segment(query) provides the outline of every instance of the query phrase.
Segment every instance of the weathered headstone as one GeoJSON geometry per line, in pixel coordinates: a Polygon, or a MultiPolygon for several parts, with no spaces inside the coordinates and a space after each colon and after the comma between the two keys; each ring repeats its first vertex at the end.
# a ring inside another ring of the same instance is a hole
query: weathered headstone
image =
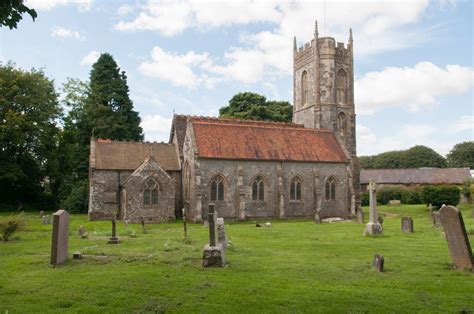
{"type": "Polygon", "coordinates": [[[378,221],[377,213],[376,184],[372,181],[370,181],[369,186],[369,205],[370,215],[369,222],[365,225],[364,235],[375,235],[382,234],[383,230],[381,225],[378,221]]]}
{"type": "Polygon", "coordinates": [[[67,211],[63,210],[59,210],[53,214],[52,244],[51,253],[51,265],[58,265],[63,263],[67,260],[68,256],[68,245],[69,223],[69,215],[67,211]]]}
{"type": "Polygon", "coordinates": [[[46,215],[42,217],[42,223],[46,225],[49,224],[51,224],[51,217],[50,215],[46,215]]]}
{"type": "Polygon", "coordinates": [[[374,257],[372,265],[375,271],[379,272],[383,272],[384,268],[384,258],[382,255],[376,254],[374,257]]]}
{"type": "Polygon", "coordinates": [[[317,210],[316,208],[315,219],[316,220],[314,220],[316,224],[322,224],[321,210],[318,208],[317,210]]]}
{"type": "Polygon", "coordinates": [[[120,242],[119,238],[116,235],[116,221],[115,216],[112,220],[112,235],[109,239],[107,243],[110,244],[119,244],[120,242]]]}
{"type": "Polygon", "coordinates": [[[438,211],[433,211],[432,216],[433,227],[441,227],[440,215],[438,211]]]}
{"type": "Polygon", "coordinates": [[[410,217],[403,217],[401,220],[401,224],[402,232],[405,233],[412,233],[414,232],[413,219],[410,217]]]}
{"type": "Polygon", "coordinates": [[[79,229],[78,230],[78,235],[82,237],[84,234],[85,233],[86,233],[85,229],[83,225],[80,225],[79,229]]]}
{"type": "Polygon", "coordinates": [[[384,219],[382,215],[378,215],[377,220],[381,226],[382,224],[383,226],[384,219]]]}
{"type": "Polygon", "coordinates": [[[357,211],[357,215],[358,223],[363,224],[365,221],[364,216],[364,212],[361,206],[358,206],[357,211]]]}
{"type": "Polygon", "coordinates": [[[214,210],[214,205],[210,203],[209,208],[208,218],[209,228],[209,235],[210,239],[209,244],[204,247],[203,254],[203,260],[202,267],[224,267],[225,263],[224,251],[221,245],[217,244],[216,243],[215,231],[214,210]]]}
{"type": "Polygon", "coordinates": [[[228,244],[228,240],[225,231],[225,227],[224,218],[217,218],[217,222],[218,240],[218,244],[220,244],[224,250],[226,249],[228,244]]]}
{"type": "Polygon", "coordinates": [[[43,217],[45,212],[42,210],[39,212],[39,217],[42,218],[43,217]]]}
{"type": "Polygon", "coordinates": [[[428,207],[430,214],[431,217],[433,213],[433,207],[431,203],[430,203],[428,207]]]}
{"type": "Polygon", "coordinates": [[[399,200],[390,200],[389,203],[389,205],[394,206],[396,206],[401,205],[401,201],[399,200]]]}
{"type": "Polygon", "coordinates": [[[472,271],[474,270],[474,261],[468,236],[465,227],[462,215],[458,208],[451,206],[443,206],[439,212],[440,218],[444,231],[454,266],[459,269],[466,269],[472,271]]]}
{"type": "Polygon", "coordinates": [[[76,250],[73,254],[73,259],[83,259],[83,254],[81,252],[77,251],[76,250]]]}
{"type": "Polygon", "coordinates": [[[183,223],[184,239],[186,240],[188,239],[187,232],[187,226],[186,215],[185,208],[182,209],[183,223]]]}
{"type": "Polygon", "coordinates": [[[145,222],[144,218],[141,218],[142,233],[145,234],[147,233],[147,228],[146,230],[145,222]]]}
{"type": "Polygon", "coordinates": [[[271,222],[267,222],[263,225],[267,228],[273,227],[272,226],[271,222]]]}

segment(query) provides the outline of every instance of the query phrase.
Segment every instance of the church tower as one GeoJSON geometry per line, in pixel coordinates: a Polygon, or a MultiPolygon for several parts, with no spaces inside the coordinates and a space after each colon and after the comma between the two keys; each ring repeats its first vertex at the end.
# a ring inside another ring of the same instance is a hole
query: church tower
{"type": "Polygon", "coordinates": [[[349,170],[352,183],[350,190],[351,204],[351,212],[355,215],[356,208],[360,203],[360,193],[359,166],[356,148],[356,120],[354,102],[354,86],[353,45],[352,30],[349,31],[349,40],[347,44],[337,42],[331,37],[319,37],[317,23],[315,22],[314,38],[299,49],[294,37],[293,51],[293,123],[303,124],[306,128],[323,129],[331,130],[345,148],[350,158],[350,165],[349,170]]]}
{"type": "Polygon", "coordinates": [[[293,98],[293,123],[303,124],[306,128],[328,129],[334,132],[344,145],[350,155],[356,155],[354,96],[353,47],[352,33],[351,29],[348,44],[337,42],[331,37],[319,37],[317,23],[315,23],[314,38],[298,50],[295,36],[293,51],[293,98]]]}

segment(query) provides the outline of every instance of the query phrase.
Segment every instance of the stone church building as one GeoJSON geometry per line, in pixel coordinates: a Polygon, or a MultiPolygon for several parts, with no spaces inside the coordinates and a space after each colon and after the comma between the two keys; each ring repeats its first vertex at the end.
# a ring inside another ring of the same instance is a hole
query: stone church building
{"type": "Polygon", "coordinates": [[[89,219],[110,219],[114,213],[132,222],[173,220],[185,208],[187,217],[197,222],[207,218],[208,205],[214,203],[219,217],[233,219],[314,217],[317,210],[321,211],[323,217],[354,215],[359,202],[359,169],[356,154],[354,95],[353,50],[352,31],[347,44],[337,43],[332,37],[319,37],[316,26],[313,39],[298,49],[295,38],[293,53],[294,74],[293,79],[293,123],[285,123],[174,115],[168,143],[127,142],[91,139],[90,158],[90,172],[89,219]]]}

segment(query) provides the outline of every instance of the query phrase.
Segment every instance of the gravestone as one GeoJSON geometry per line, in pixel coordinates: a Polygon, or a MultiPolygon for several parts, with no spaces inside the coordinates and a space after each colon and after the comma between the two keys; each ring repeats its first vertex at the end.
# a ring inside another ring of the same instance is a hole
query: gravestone
{"type": "Polygon", "coordinates": [[[67,211],[63,210],[59,210],[53,214],[52,244],[51,251],[51,261],[50,261],[52,265],[59,265],[63,263],[67,260],[68,256],[68,245],[69,223],[69,215],[67,211]]]}
{"type": "Polygon", "coordinates": [[[209,230],[209,237],[210,239],[209,244],[204,247],[203,252],[203,260],[202,267],[224,267],[225,263],[224,251],[221,245],[217,244],[216,243],[215,229],[214,212],[214,205],[210,203],[209,208],[208,218],[209,230]]]}
{"type": "Polygon", "coordinates": [[[441,227],[441,224],[440,215],[438,211],[433,211],[432,216],[433,227],[441,227]]]}
{"type": "Polygon", "coordinates": [[[365,221],[364,216],[364,212],[361,206],[358,206],[357,213],[357,215],[358,223],[363,224],[365,221]]]}
{"type": "Polygon", "coordinates": [[[318,224],[322,224],[321,209],[317,208],[319,209],[316,209],[315,218],[315,223],[318,224]]]}
{"type": "Polygon", "coordinates": [[[224,218],[217,218],[217,222],[218,240],[218,244],[220,244],[224,250],[226,249],[228,244],[228,240],[226,235],[225,230],[224,218]]]}
{"type": "Polygon", "coordinates": [[[186,215],[185,208],[182,209],[183,225],[184,237],[186,241],[188,239],[187,232],[187,226],[186,215]]]}
{"type": "Polygon", "coordinates": [[[44,212],[42,209],[39,213],[39,217],[42,218],[44,216],[44,212]]]}
{"type": "Polygon", "coordinates": [[[382,215],[379,215],[377,219],[377,220],[381,226],[382,224],[383,226],[384,219],[382,215]]]}
{"type": "Polygon", "coordinates": [[[383,272],[384,268],[384,258],[382,255],[376,254],[374,257],[372,265],[375,271],[379,272],[383,272]]]}
{"type": "Polygon", "coordinates": [[[86,232],[85,229],[83,225],[80,225],[79,229],[78,230],[78,234],[81,238],[86,232]]]}
{"type": "Polygon", "coordinates": [[[445,234],[453,264],[457,269],[466,269],[472,271],[474,270],[474,261],[468,236],[465,227],[462,215],[458,208],[451,206],[443,206],[439,212],[441,221],[445,234]]]}
{"type": "Polygon", "coordinates": [[[431,203],[430,203],[428,207],[430,214],[431,217],[433,213],[433,207],[431,203]]]}
{"type": "Polygon", "coordinates": [[[83,259],[83,254],[81,252],[77,251],[76,250],[73,254],[73,259],[83,259]]]}
{"type": "Polygon", "coordinates": [[[51,224],[51,217],[50,215],[46,215],[42,217],[42,223],[46,225],[49,224],[51,224]]]}
{"type": "Polygon", "coordinates": [[[142,233],[145,234],[147,233],[147,228],[146,230],[145,222],[144,218],[141,218],[142,233]]]}
{"type": "Polygon", "coordinates": [[[116,235],[116,219],[115,216],[112,220],[112,235],[109,239],[107,243],[110,244],[119,244],[120,242],[119,238],[116,235]]]}
{"type": "Polygon", "coordinates": [[[369,215],[370,213],[369,222],[365,225],[364,235],[378,235],[383,233],[382,225],[378,222],[377,211],[376,189],[376,185],[375,182],[371,181],[369,183],[369,215]]]}
{"type": "Polygon", "coordinates": [[[405,233],[412,233],[414,232],[413,219],[410,217],[403,217],[401,220],[401,224],[402,232],[405,233]]]}
{"type": "Polygon", "coordinates": [[[399,200],[390,200],[389,203],[389,205],[394,206],[396,206],[401,205],[401,201],[399,200]]]}

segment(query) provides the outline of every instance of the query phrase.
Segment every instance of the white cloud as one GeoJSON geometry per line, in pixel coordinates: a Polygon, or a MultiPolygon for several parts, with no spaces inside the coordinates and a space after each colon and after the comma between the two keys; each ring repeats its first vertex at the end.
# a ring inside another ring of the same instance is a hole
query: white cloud
{"type": "Polygon", "coordinates": [[[54,9],[55,7],[69,5],[76,5],[80,11],[85,11],[91,9],[92,0],[27,0],[25,4],[29,7],[33,9],[38,10],[48,11],[54,9]]]}
{"type": "Polygon", "coordinates": [[[355,101],[357,105],[356,111],[360,114],[372,114],[376,111],[388,107],[399,107],[415,112],[425,108],[429,108],[438,104],[437,98],[441,96],[463,93],[470,90],[474,85],[474,69],[469,67],[465,67],[458,65],[447,65],[446,68],[441,68],[429,62],[419,62],[413,68],[409,67],[388,67],[378,72],[370,72],[355,81],[355,101]]]}
{"type": "Polygon", "coordinates": [[[122,4],[117,10],[117,15],[122,16],[128,15],[136,10],[136,7],[133,6],[128,4],[122,4]]]}
{"type": "Polygon", "coordinates": [[[168,141],[169,137],[169,132],[171,128],[172,118],[165,118],[159,115],[145,115],[142,119],[141,126],[144,131],[146,140],[151,141],[168,141]]]}
{"type": "Polygon", "coordinates": [[[80,64],[83,66],[91,65],[95,63],[98,59],[100,57],[101,53],[94,50],[90,52],[85,56],[83,57],[80,64]]]}
{"type": "Polygon", "coordinates": [[[470,131],[468,130],[470,130],[473,135],[473,139],[474,137],[474,115],[468,116],[470,115],[465,115],[461,117],[454,123],[454,132],[470,131]]]}
{"type": "Polygon", "coordinates": [[[157,46],[152,49],[151,56],[151,60],[143,62],[139,65],[139,69],[142,74],[151,77],[156,77],[162,80],[171,82],[174,86],[183,86],[189,88],[195,88],[202,85],[208,88],[213,88],[218,78],[209,75],[209,73],[204,73],[203,70],[208,69],[212,67],[212,62],[206,52],[201,54],[191,51],[181,55],[169,53],[157,46]]]}
{"type": "Polygon", "coordinates": [[[66,38],[71,38],[79,40],[84,40],[84,37],[80,32],[69,29],[62,27],[61,27],[56,26],[51,29],[51,36],[53,37],[66,38]]]}

